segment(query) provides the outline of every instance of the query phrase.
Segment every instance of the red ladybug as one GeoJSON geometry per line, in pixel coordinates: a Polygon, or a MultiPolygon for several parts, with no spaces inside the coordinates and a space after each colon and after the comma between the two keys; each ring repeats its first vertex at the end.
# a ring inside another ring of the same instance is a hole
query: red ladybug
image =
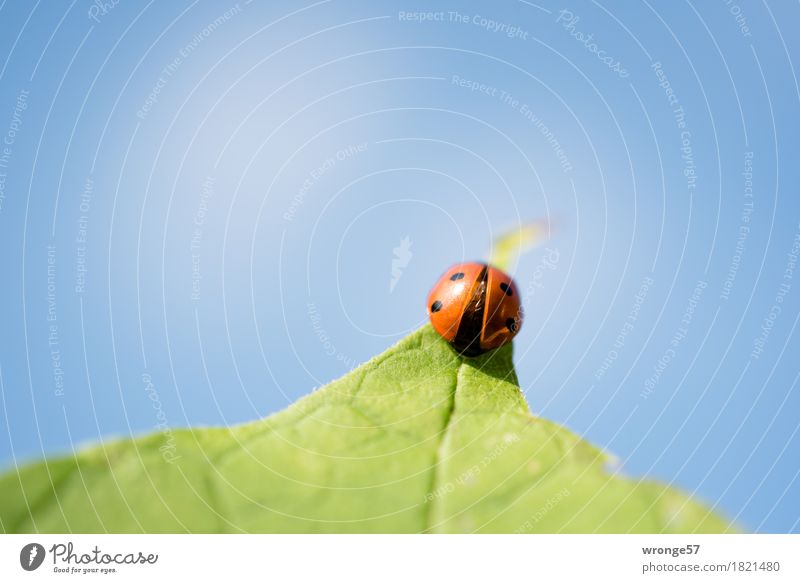
{"type": "Polygon", "coordinates": [[[512,339],[521,328],[522,314],[519,295],[516,285],[510,276],[498,269],[483,263],[470,262],[457,264],[449,268],[432,289],[428,297],[427,307],[432,327],[461,354],[467,356],[476,356],[499,347],[512,339]]]}

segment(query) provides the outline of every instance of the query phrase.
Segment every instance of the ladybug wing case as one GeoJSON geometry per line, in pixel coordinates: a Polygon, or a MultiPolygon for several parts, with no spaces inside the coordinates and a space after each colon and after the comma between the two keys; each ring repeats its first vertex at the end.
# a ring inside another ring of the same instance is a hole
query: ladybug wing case
{"type": "Polygon", "coordinates": [[[460,263],[449,268],[430,292],[427,307],[431,322],[435,330],[448,342],[453,342],[459,329],[464,311],[473,295],[480,275],[485,266],[477,263],[460,263]]]}
{"type": "Polygon", "coordinates": [[[515,336],[521,326],[522,318],[521,303],[516,285],[511,278],[499,270],[489,267],[486,295],[486,302],[481,340],[481,349],[490,350],[500,346],[515,336]]]}

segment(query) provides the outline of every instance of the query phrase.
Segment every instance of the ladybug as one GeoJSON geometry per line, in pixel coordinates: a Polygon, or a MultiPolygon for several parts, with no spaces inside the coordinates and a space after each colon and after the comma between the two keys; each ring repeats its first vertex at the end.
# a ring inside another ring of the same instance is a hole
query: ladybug
{"type": "Polygon", "coordinates": [[[510,341],[519,331],[522,321],[522,313],[518,290],[512,278],[501,270],[483,263],[469,262],[454,265],[448,269],[430,291],[427,303],[428,314],[433,328],[462,355],[473,357],[494,349],[510,341]]]}

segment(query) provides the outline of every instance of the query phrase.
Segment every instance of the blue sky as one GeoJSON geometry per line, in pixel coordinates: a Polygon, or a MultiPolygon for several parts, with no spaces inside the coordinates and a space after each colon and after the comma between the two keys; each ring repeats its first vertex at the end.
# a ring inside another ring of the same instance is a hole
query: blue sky
{"type": "Polygon", "coordinates": [[[274,412],[386,348],[425,322],[424,298],[447,265],[486,256],[496,235],[533,220],[550,220],[554,236],[519,261],[514,273],[524,297],[527,319],[514,347],[521,384],[533,411],[561,423],[617,455],[625,473],[665,480],[704,500],[754,532],[798,532],[800,518],[798,349],[800,218],[799,184],[800,91],[794,66],[800,55],[790,24],[800,17],[796,3],[625,3],[625,9],[596,2],[307,2],[35,3],[9,0],[0,4],[0,267],[0,370],[4,414],[0,419],[0,463],[7,466],[104,438],[148,433],[158,424],[203,426],[239,423],[274,412]],[[404,266],[393,276],[394,249],[403,246],[404,266]]]}

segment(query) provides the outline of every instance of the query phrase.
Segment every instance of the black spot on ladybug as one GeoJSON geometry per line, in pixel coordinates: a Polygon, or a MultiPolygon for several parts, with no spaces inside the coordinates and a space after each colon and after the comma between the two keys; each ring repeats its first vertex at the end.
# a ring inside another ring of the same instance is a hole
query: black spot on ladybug
{"type": "Polygon", "coordinates": [[[453,274],[450,278],[451,281],[456,281],[464,278],[465,274],[463,272],[460,272],[453,274]]]}
{"type": "Polygon", "coordinates": [[[435,300],[431,306],[431,312],[435,313],[441,310],[442,306],[442,302],[438,300],[435,300]]]}
{"type": "Polygon", "coordinates": [[[499,285],[500,289],[508,296],[512,296],[513,295],[513,291],[509,285],[505,282],[501,282],[499,285]]]}
{"type": "Polygon", "coordinates": [[[515,333],[517,330],[517,324],[514,318],[508,318],[505,323],[507,328],[510,332],[515,333]]]}

